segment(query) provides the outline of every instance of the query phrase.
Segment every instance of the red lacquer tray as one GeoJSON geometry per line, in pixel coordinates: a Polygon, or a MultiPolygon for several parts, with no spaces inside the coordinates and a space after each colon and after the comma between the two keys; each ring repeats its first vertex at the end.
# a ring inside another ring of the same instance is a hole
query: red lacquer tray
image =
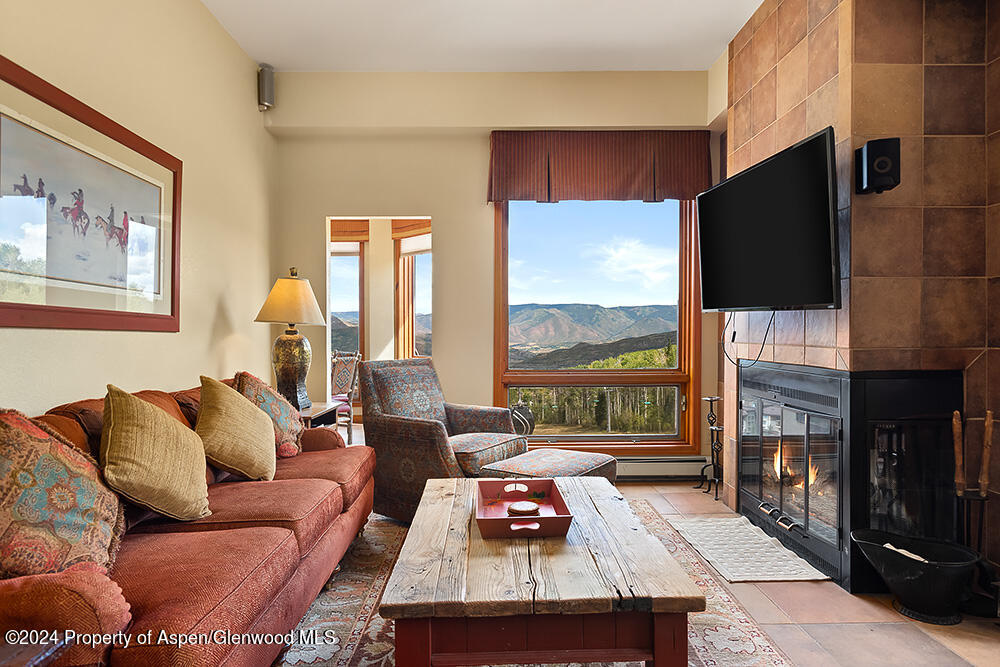
{"type": "Polygon", "coordinates": [[[553,479],[508,478],[476,480],[478,487],[476,509],[476,519],[482,538],[542,537],[565,536],[573,519],[553,479]],[[512,502],[529,500],[539,504],[539,514],[534,516],[508,516],[507,509],[512,502]]]}

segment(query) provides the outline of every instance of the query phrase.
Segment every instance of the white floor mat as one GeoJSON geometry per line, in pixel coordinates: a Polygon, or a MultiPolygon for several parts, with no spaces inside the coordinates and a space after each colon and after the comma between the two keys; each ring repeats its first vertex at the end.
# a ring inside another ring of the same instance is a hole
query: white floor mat
{"type": "Polygon", "coordinates": [[[770,537],[743,516],[734,518],[666,518],[670,523],[718,572],[730,582],[809,580],[824,580],[829,578],[811,566],[804,560],[783,546],[777,539],[770,537]]]}

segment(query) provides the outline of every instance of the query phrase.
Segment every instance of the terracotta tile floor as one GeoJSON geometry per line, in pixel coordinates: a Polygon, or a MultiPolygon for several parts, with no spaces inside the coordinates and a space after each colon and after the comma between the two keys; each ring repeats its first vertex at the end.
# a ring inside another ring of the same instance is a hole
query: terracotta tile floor
{"type": "MultiPolygon", "coordinates": [[[[958,665],[1000,666],[1000,622],[983,619],[967,619],[957,626],[934,626],[911,620],[897,613],[891,606],[891,595],[851,595],[831,582],[773,582],[728,584],[720,575],[721,580],[794,664],[810,667],[841,665],[856,667],[872,665],[929,666],[940,667],[958,665]]],[[[692,488],[692,482],[646,483],[619,482],[617,486],[626,497],[646,499],[662,516],[737,516],[721,502],[692,488]]]]}

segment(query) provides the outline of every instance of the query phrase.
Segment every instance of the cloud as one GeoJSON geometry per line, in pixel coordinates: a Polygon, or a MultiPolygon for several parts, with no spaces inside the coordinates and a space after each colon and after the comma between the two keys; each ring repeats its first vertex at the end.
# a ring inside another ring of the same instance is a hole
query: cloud
{"type": "Polygon", "coordinates": [[[640,282],[646,289],[657,287],[678,276],[678,254],[676,249],[646,244],[641,239],[616,237],[606,244],[590,246],[584,250],[583,257],[597,257],[599,270],[607,279],[617,282],[640,282]]]}
{"type": "Polygon", "coordinates": [[[23,260],[46,259],[47,237],[47,225],[43,223],[34,224],[30,223],[23,223],[20,227],[24,238],[14,244],[20,249],[21,256],[23,260]]]}

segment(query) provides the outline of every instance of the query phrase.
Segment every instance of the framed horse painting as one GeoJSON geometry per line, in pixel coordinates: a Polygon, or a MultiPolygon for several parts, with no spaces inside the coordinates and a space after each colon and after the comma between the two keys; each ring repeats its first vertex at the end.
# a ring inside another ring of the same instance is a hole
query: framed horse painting
{"type": "Polygon", "coordinates": [[[0,327],[35,327],[179,332],[179,254],[182,162],[94,109],[0,55],[0,327]]]}

